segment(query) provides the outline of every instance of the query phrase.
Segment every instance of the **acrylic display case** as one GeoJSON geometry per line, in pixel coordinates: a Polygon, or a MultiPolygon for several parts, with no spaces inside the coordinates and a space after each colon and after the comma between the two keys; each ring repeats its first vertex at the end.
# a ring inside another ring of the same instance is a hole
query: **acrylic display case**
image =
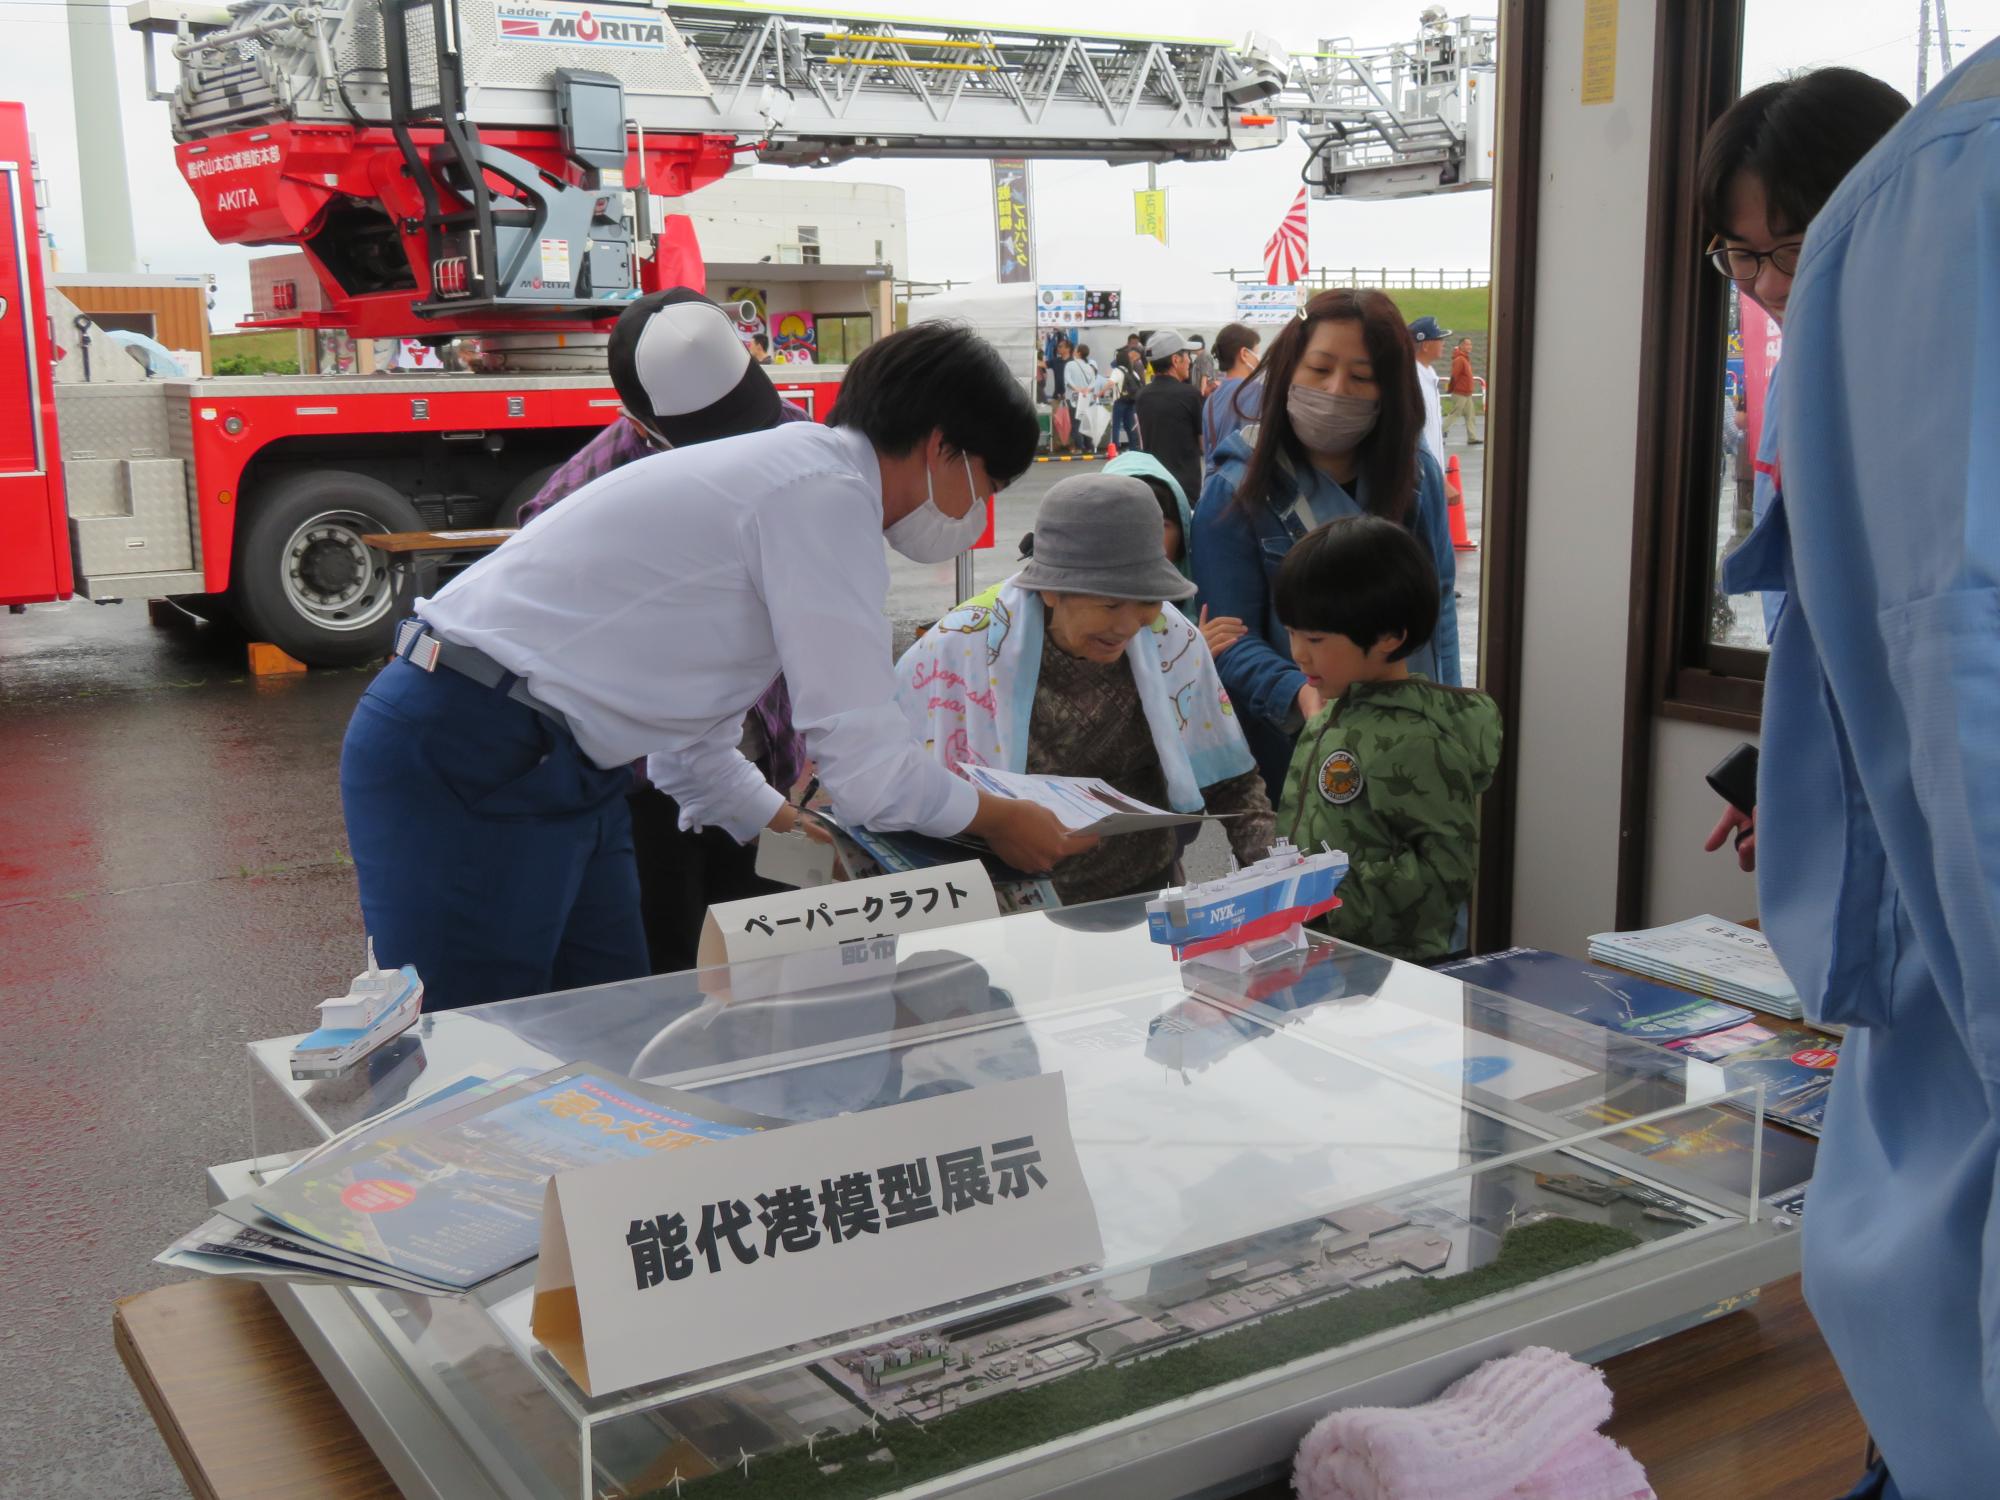
{"type": "Polygon", "coordinates": [[[1044,1072],[1064,1074],[1075,1142],[1103,1233],[1104,1263],[611,1396],[585,1396],[528,1331],[532,1264],[454,1299],[327,1286],[273,1284],[274,1299],[406,1494],[439,1497],[584,1497],[1199,1496],[1278,1471],[1310,1422],[1337,1404],[1421,1401],[1481,1360],[1535,1342],[1598,1357],[1721,1310],[1798,1265],[1795,1219],[1769,1206],[1810,1171],[1810,1143],[1764,1126],[1755,1093],[1728,1093],[1720,1070],[1365,951],[1330,942],[1244,974],[1179,964],[1148,940],[1138,900],[1005,917],[901,938],[857,973],[786,958],[432,1015],[344,1080],[294,1083],[281,1039],[252,1045],[254,1158],[212,1172],[214,1193],[243,1192],[291,1152],[457,1078],[582,1060],[788,1121],[807,1121],[1044,1072]]]}

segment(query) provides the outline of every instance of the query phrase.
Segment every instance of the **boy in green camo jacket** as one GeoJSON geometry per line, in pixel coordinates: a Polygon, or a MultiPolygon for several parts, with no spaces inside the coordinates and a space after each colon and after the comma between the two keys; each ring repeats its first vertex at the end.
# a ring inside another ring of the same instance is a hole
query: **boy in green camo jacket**
{"type": "Polygon", "coordinates": [[[1274,589],[1275,610],[1289,637],[1291,654],[1324,704],[1302,729],[1283,791],[1277,828],[1302,850],[1318,850],[1323,844],[1346,851],[1352,865],[1338,892],[1343,905],[1317,924],[1331,935],[1411,962],[1436,963],[1456,951],[1459,916],[1472,888],[1478,844],[1475,799],[1492,782],[1502,740],[1498,706],[1483,694],[1438,684],[1410,673],[1405,660],[1432,636],[1439,608],[1437,572],[1418,540],[1402,524],[1363,514],[1323,524],[1300,540],[1283,561],[1274,589]]]}

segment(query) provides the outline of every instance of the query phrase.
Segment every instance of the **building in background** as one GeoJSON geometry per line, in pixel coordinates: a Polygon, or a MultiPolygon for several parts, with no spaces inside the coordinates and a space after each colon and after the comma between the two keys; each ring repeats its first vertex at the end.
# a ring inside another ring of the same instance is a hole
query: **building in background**
{"type": "Polygon", "coordinates": [[[145,335],[175,354],[185,370],[198,364],[200,374],[214,371],[209,326],[211,280],[207,275],[56,272],[49,281],[106,332],[121,331],[145,335]]]}
{"type": "Polygon", "coordinates": [[[897,268],[908,265],[904,191],[888,185],[814,180],[791,174],[773,179],[736,175],[678,200],[675,207],[692,218],[708,272],[708,294],[717,301],[742,303],[737,329],[745,339],[762,334],[775,364],[844,364],[894,327],[893,284],[897,268]]]}

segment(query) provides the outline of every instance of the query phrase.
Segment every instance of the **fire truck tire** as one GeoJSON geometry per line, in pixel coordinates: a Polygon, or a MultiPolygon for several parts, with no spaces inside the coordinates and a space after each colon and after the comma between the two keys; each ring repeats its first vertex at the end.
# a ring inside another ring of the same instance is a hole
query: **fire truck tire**
{"type": "Polygon", "coordinates": [[[311,665],[353,666],[387,655],[396,623],[429,585],[433,569],[394,573],[385,557],[359,540],[368,533],[425,530],[423,519],[412,502],[377,479],[348,471],[320,468],[287,475],[250,500],[251,517],[239,540],[233,567],[232,601],[241,623],[254,639],[267,640],[311,665]]]}
{"type": "Polygon", "coordinates": [[[520,525],[519,514],[522,508],[537,495],[561,465],[549,464],[534,471],[513,487],[497,508],[492,523],[495,527],[514,527],[520,525]]]}

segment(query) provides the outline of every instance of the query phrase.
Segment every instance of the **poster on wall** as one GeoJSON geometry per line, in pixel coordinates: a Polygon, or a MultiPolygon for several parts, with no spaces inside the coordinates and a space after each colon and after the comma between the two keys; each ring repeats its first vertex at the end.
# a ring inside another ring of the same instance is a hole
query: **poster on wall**
{"type": "Polygon", "coordinates": [[[1080,326],[1087,320],[1085,314],[1087,291],[1083,285],[1045,285],[1038,286],[1036,300],[1037,326],[1046,328],[1080,326]]]}
{"type": "Polygon", "coordinates": [[[1259,284],[1239,284],[1236,288],[1236,321],[1256,325],[1283,324],[1295,316],[1302,302],[1302,287],[1296,284],[1269,285],[1259,284]]]}
{"type": "Polygon", "coordinates": [[[729,287],[723,302],[724,307],[730,314],[739,339],[747,346],[752,338],[761,335],[769,342],[770,334],[767,316],[768,300],[764,289],[751,286],[729,287]]]}
{"type": "Polygon", "coordinates": [[[996,278],[1000,284],[1025,284],[1033,281],[1029,170],[1025,159],[1003,159],[992,160],[992,186],[994,207],[996,278]]]}
{"type": "Polygon", "coordinates": [[[774,363],[794,365],[813,364],[817,358],[817,334],[814,313],[798,310],[771,314],[773,343],[772,356],[774,363]]]}
{"type": "Polygon", "coordinates": [[[1085,321],[1091,323],[1116,323],[1122,321],[1122,292],[1117,289],[1093,289],[1085,292],[1084,315],[1085,321]]]}

